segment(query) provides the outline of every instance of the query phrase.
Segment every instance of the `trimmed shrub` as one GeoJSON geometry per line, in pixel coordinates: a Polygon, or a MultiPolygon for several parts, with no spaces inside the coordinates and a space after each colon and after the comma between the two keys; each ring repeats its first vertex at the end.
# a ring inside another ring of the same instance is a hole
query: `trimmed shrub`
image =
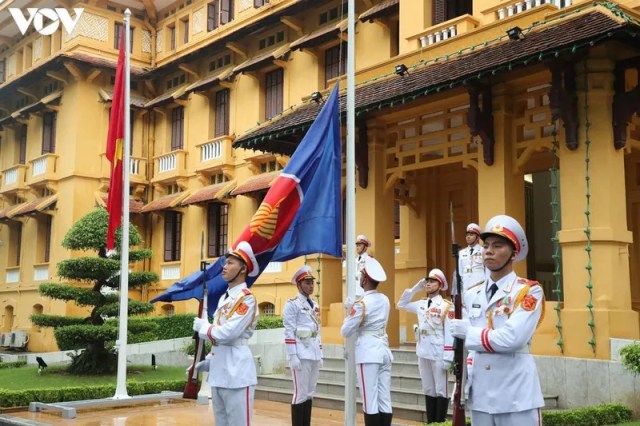
{"type": "Polygon", "coordinates": [[[260,316],[257,323],[256,330],[282,328],[284,327],[282,317],[278,316],[260,316]]]}
{"type": "Polygon", "coordinates": [[[23,360],[19,361],[9,362],[0,362],[0,369],[18,368],[24,366],[28,363],[27,362],[23,360]]]}
{"type": "Polygon", "coordinates": [[[628,345],[622,348],[620,351],[621,360],[626,369],[630,371],[633,375],[640,375],[640,343],[633,343],[635,344],[628,345]]]}

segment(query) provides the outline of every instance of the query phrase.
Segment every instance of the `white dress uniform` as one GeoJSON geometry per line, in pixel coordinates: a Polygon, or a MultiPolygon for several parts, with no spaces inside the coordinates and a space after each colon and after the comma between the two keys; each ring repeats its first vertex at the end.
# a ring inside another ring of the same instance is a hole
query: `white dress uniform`
{"type": "Polygon", "coordinates": [[[283,320],[285,331],[285,343],[287,356],[295,355],[301,360],[301,367],[300,371],[292,370],[294,392],[292,404],[299,404],[312,399],[315,392],[322,356],[322,348],[320,332],[320,309],[318,303],[306,297],[299,292],[296,297],[287,301],[283,313],[283,320]]]}
{"type": "MultiPolygon", "coordinates": [[[[350,310],[349,314],[344,320],[341,330],[342,336],[346,338],[356,334],[355,356],[356,370],[360,393],[363,403],[363,410],[365,414],[374,415],[385,412],[389,417],[389,423],[392,411],[390,390],[391,378],[391,368],[393,357],[389,347],[386,331],[390,308],[389,298],[376,290],[370,290],[365,292],[363,297],[356,300],[350,310]]],[[[387,279],[379,263],[373,258],[369,256],[362,271],[376,281],[381,282],[387,279]]]]}
{"type": "MultiPolygon", "coordinates": [[[[484,281],[467,289],[463,299],[464,316],[469,322],[465,343],[470,352],[467,362],[469,401],[474,426],[503,425],[533,426],[541,424],[540,408],[544,406],[544,402],[535,362],[530,352],[531,339],[544,314],[544,292],[537,282],[517,277],[514,271],[495,282],[497,289],[492,297],[490,291],[494,284],[489,277],[484,281]]],[[[515,262],[525,259],[528,248],[523,228],[512,218],[500,214],[489,221],[482,236],[499,235],[514,242],[516,250],[515,262]]],[[[454,320],[461,323],[467,320],[454,320]]],[[[457,323],[452,328],[457,329],[457,323]]]]}
{"type": "Polygon", "coordinates": [[[417,285],[404,291],[397,304],[398,308],[417,315],[418,321],[418,326],[416,348],[416,353],[419,359],[419,368],[424,394],[433,397],[441,397],[448,398],[447,379],[447,371],[453,359],[453,337],[450,332],[449,313],[453,313],[452,303],[437,295],[431,299],[425,298],[411,303],[414,296],[423,289],[421,285],[417,285]]]}
{"type": "Polygon", "coordinates": [[[363,252],[363,253],[357,256],[355,261],[356,263],[355,273],[356,289],[356,297],[361,297],[364,295],[364,291],[360,285],[360,281],[362,272],[362,270],[367,259],[371,257],[367,252],[363,252]]]}
{"type": "Polygon", "coordinates": [[[459,251],[459,266],[458,266],[462,280],[462,288],[463,292],[472,285],[484,280],[485,278],[485,270],[483,262],[483,248],[478,242],[475,245],[466,247],[459,251]]]}
{"type": "Polygon", "coordinates": [[[249,338],[253,335],[257,322],[258,317],[256,300],[251,291],[247,289],[246,283],[242,283],[228,290],[228,297],[223,295],[213,316],[214,323],[208,329],[207,336],[213,343],[209,365],[208,383],[211,387],[211,392],[216,426],[229,426],[250,425],[253,408],[254,393],[257,380],[255,365],[252,353],[247,344],[249,338]]]}

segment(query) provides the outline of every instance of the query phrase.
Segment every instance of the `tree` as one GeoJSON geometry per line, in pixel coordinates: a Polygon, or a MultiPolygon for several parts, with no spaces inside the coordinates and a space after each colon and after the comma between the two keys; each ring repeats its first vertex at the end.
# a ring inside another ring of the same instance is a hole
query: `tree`
{"type": "MultiPolygon", "coordinates": [[[[116,291],[120,284],[120,263],[119,252],[111,256],[107,256],[106,247],[106,239],[108,216],[106,210],[99,208],[84,216],[72,226],[63,239],[62,246],[66,249],[85,252],[97,252],[97,256],[77,257],[61,261],[57,265],[57,275],[68,283],[44,283],[38,288],[41,295],[57,300],[72,301],[80,307],[92,307],[89,317],[74,317],[39,314],[32,315],[31,320],[35,325],[43,327],[53,327],[56,340],[61,350],[81,350],[71,355],[72,361],[68,371],[74,374],[100,374],[114,372],[117,367],[117,356],[113,346],[118,334],[118,321],[112,317],[119,316],[119,296],[116,291]]],[[[145,286],[159,280],[155,272],[129,272],[129,288],[145,286]]],[[[148,313],[154,309],[150,303],[129,300],[128,309],[129,316],[148,313]]],[[[150,258],[152,254],[150,249],[131,249],[129,255],[129,262],[135,262],[150,258]]],[[[153,325],[136,321],[132,317],[128,329],[128,334],[149,331],[153,325]]],[[[135,226],[130,226],[129,246],[141,245],[142,239],[135,226]]],[[[116,247],[120,247],[121,229],[117,229],[116,247]]]]}

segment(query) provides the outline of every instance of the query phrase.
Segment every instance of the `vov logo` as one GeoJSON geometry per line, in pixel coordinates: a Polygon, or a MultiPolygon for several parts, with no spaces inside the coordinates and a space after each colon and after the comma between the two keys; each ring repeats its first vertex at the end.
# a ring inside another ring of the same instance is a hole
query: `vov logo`
{"type": "Polygon", "coordinates": [[[61,23],[69,35],[71,34],[79,21],[84,9],[82,8],[74,8],[75,18],[72,18],[68,10],[63,8],[27,8],[28,17],[25,17],[22,10],[18,8],[8,8],[8,9],[20,31],[24,35],[27,31],[31,23],[40,35],[52,35],[57,31],[61,23]]]}

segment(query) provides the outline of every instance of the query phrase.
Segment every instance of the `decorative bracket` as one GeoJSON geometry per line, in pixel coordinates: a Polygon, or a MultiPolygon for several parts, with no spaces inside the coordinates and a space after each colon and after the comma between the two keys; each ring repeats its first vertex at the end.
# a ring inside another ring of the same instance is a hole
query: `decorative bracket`
{"type": "Polygon", "coordinates": [[[570,61],[560,60],[551,60],[546,63],[550,70],[552,78],[551,86],[549,96],[550,107],[553,120],[562,119],[565,130],[565,141],[566,145],[569,150],[576,150],[579,144],[578,137],[579,122],[578,119],[578,103],[576,86],[575,57],[570,61]]]}
{"type": "Polygon", "coordinates": [[[620,149],[626,147],[627,137],[627,127],[633,115],[636,113],[640,114],[640,83],[636,84],[635,88],[629,91],[625,91],[626,83],[626,71],[631,68],[635,68],[639,77],[640,75],[640,58],[633,58],[633,61],[627,61],[617,64],[614,73],[615,79],[614,83],[613,116],[613,127],[614,145],[615,149],[620,149]]]}
{"type": "Polygon", "coordinates": [[[486,165],[492,166],[494,162],[494,145],[495,145],[491,87],[490,84],[474,84],[467,86],[470,102],[469,110],[467,116],[467,120],[470,133],[474,136],[479,136],[483,144],[483,159],[486,165]],[[482,95],[482,108],[480,109],[479,95],[482,95]]]}
{"type": "Polygon", "coordinates": [[[358,183],[361,188],[366,189],[368,185],[369,164],[368,163],[368,130],[366,120],[362,120],[357,123],[358,129],[358,140],[355,146],[355,163],[358,169],[358,183]]]}

